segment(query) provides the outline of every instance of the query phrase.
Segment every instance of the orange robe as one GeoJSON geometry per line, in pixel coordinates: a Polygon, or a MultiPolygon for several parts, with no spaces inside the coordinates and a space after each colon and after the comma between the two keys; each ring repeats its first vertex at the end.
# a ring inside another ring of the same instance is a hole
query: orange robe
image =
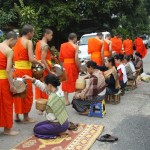
{"type": "Polygon", "coordinates": [[[122,40],[116,37],[116,36],[112,38],[111,37],[112,45],[112,51],[115,51],[117,55],[118,54],[123,54],[122,47],[122,40]]]}
{"type": "MultiPolygon", "coordinates": [[[[32,77],[31,64],[29,61],[28,50],[22,45],[22,41],[21,38],[19,38],[16,44],[13,49],[14,49],[14,60],[15,68],[14,77],[24,77],[22,76],[27,75],[31,77],[32,77]]],[[[14,99],[15,113],[18,114],[22,114],[29,113],[31,109],[33,101],[32,83],[30,80],[26,80],[27,84],[26,94],[26,98],[25,99],[19,98],[12,98],[14,99]]]]}
{"type": "Polygon", "coordinates": [[[6,73],[7,61],[7,59],[5,55],[1,52],[0,53],[0,127],[12,128],[13,122],[13,102],[12,95],[10,91],[10,88],[6,73]]]}
{"type": "Polygon", "coordinates": [[[123,41],[124,50],[126,55],[133,55],[133,45],[132,40],[128,39],[127,39],[123,41]]]}
{"type": "Polygon", "coordinates": [[[101,65],[99,66],[103,65],[102,59],[101,55],[102,43],[101,41],[95,38],[90,38],[88,41],[88,54],[91,54],[91,60],[97,63],[97,65],[101,65]]]}
{"type": "Polygon", "coordinates": [[[111,56],[109,48],[109,45],[107,41],[105,39],[104,41],[104,57],[110,57],[111,56]]]}
{"type": "MultiPolygon", "coordinates": [[[[37,87],[35,87],[35,99],[44,98],[42,99],[47,99],[48,97],[48,95],[44,92],[43,92],[37,87]]],[[[42,52],[41,47],[41,41],[38,41],[36,45],[35,56],[36,54],[36,59],[39,61],[41,61],[41,56],[42,52]]],[[[46,57],[47,65],[48,63],[49,67],[50,69],[52,67],[50,51],[48,51],[46,57]]],[[[48,75],[48,73],[46,69],[44,71],[44,77],[48,75]]]]}
{"type": "Polygon", "coordinates": [[[142,39],[140,38],[136,38],[134,42],[136,48],[136,52],[139,52],[142,56],[143,59],[146,55],[147,53],[147,50],[144,44],[142,39]]]}
{"type": "Polygon", "coordinates": [[[65,93],[66,92],[70,93],[75,91],[75,84],[78,77],[78,69],[75,62],[75,49],[71,44],[67,42],[68,43],[64,43],[61,45],[59,58],[62,63],[63,61],[63,67],[65,68],[66,72],[67,80],[63,82],[62,83],[62,89],[65,93]]]}

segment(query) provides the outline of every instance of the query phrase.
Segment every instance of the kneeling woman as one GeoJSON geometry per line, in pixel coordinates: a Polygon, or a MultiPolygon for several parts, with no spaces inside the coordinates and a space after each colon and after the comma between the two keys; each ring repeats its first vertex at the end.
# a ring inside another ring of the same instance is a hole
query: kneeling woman
{"type": "Polygon", "coordinates": [[[119,79],[116,68],[115,67],[115,61],[113,57],[109,57],[111,58],[107,58],[105,61],[105,66],[97,66],[97,70],[98,69],[102,71],[104,71],[104,75],[106,84],[106,95],[111,95],[117,93],[119,91],[120,87],[119,79]]]}
{"type": "Polygon", "coordinates": [[[128,79],[127,78],[126,70],[124,65],[123,62],[124,56],[121,54],[117,54],[115,57],[115,63],[118,65],[117,70],[119,78],[120,85],[122,90],[124,90],[125,87],[128,79]]]}
{"type": "Polygon", "coordinates": [[[46,139],[55,138],[60,134],[68,129],[69,124],[68,120],[68,116],[65,105],[64,100],[64,96],[63,98],[57,87],[61,84],[60,83],[59,78],[52,74],[47,75],[44,80],[46,86],[46,90],[49,91],[50,94],[49,95],[47,105],[45,112],[45,116],[47,120],[39,123],[35,125],[34,129],[34,133],[36,137],[46,139]]]}
{"type": "Polygon", "coordinates": [[[139,73],[143,73],[143,64],[142,55],[141,57],[140,53],[136,52],[135,55],[135,59],[134,64],[136,69],[141,69],[141,72],[139,73]]]}
{"type": "Polygon", "coordinates": [[[105,80],[105,79],[100,70],[96,69],[97,68],[97,64],[96,63],[92,61],[88,61],[87,64],[87,70],[89,74],[86,79],[89,79],[89,83],[84,90],[83,90],[76,92],[72,102],[72,105],[75,110],[81,114],[85,114],[85,115],[89,113],[89,109],[91,104],[99,102],[104,99],[106,91],[105,80]]]}

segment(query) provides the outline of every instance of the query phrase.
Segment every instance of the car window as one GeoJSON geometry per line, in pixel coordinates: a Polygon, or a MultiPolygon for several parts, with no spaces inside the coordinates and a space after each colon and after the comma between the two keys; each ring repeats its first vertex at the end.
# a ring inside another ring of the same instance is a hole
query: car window
{"type": "Polygon", "coordinates": [[[88,45],[88,40],[89,38],[93,38],[97,35],[88,35],[90,36],[85,36],[81,37],[80,41],[80,45],[88,45]]]}
{"type": "Polygon", "coordinates": [[[143,40],[147,40],[146,36],[141,36],[139,37],[143,39],[143,40]]]}

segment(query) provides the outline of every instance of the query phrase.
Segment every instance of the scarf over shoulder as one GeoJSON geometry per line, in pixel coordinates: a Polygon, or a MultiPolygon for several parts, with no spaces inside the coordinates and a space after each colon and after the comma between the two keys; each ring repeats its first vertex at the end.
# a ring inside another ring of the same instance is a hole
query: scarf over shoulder
{"type": "Polygon", "coordinates": [[[115,89],[120,89],[120,86],[119,79],[117,71],[115,67],[112,67],[112,68],[104,72],[104,75],[106,79],[109,79],[111,75],[112,74],[115,80],[115,89]]]}
{"type": "Polygon", "coordinates": [[[87,76],[86,78],[88,81],[88,85],[86,85],[86,88],[79,92],[77,92],[75,93],[75,97],[73,98],[78,99],[88,99],[92,100],[94,97],[99,95],[106,87],[105,79],[100,70],[95,69],[94,73],[87,76]]]}
{"type": "Polygon", "coordinates": [[[61,125],[68,119],[68,115],[64,101],[63,97],[59,97],[56,93],[51,93],[49,96],[48,100],[47,105],[46,111],[49,111],[49,108],[55,116],[58,121],[61,125]]]}

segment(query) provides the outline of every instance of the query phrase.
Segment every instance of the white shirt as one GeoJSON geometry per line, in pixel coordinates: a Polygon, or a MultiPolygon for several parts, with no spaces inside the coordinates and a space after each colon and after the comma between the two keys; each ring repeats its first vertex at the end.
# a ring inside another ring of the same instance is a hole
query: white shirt
{"type": "Polygon", "coordinates": [[[120,68],[123,74],[123,82],[126,83],[128,79],[127,78],[126,70],[124,65],[122,64],[120,64],[117,68],[118,71],[120,68]]]}
{"type": "MultiPolygon", "coordinates": [[[[40,89],[40,90],[44,92],[48,95],[50,95],[50,93],[51,92],[47,91],[45,84],[40,81],[41,80],[36,80],[34,84],[34,85],[40,89]]],[[[59,90],[55,93],[59,95],[57,96],[61,95],[59,96],[62,97],[64,96],[64,92],[61,90],[61,86],[60,87],[59,85],[57,89],[59,90]]]]}
{"type": "Polygon", "coordinates": [[[129,63],[132,71],[135,72],[136,70],[135,71],[135,67],[133,63],[133,62],[130,61],[129,63]]]}
{"type": "Polygon", "coordinates": [[[106,94],[106,87],[102,92],[97,95],[102,96],[106,94]]]}

